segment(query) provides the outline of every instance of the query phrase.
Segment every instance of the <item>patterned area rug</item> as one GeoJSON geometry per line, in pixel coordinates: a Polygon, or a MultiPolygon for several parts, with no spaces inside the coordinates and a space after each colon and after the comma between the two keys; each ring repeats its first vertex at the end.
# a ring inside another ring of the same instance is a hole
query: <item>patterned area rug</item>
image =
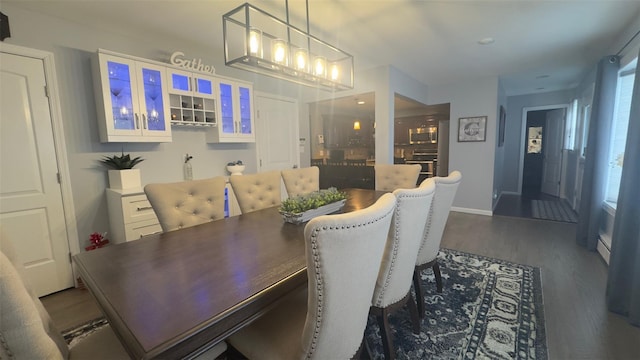
{"type": "Polygon", "coordinates": [[[80,342],[86,337],[103,327],[108,325],[108,321],[102,316],[101,318],[95,319],[88,322],[79,326],[62,332],[63,337],[69,346],[69,348],[73,348],[76,344],[80,342]]]}
{"type": "Polygon", "coordinates": [[[577,215],[573,209],[564,201],[555,201],[531,200],[532,211],[532,215],[534,218],[541,219],[559,221],[564,222],[577,223],[577,215]]]}
{"type": "MultiPolygon", "coordinates": [[[[421,325],[421,334],[413,334],[408,310],[404,307],[389,317],[394,339],[394,347],[397,359],[547,359],[547,353],[540,273],[537,268],[442,248],[438,259],[443,279],[443,293],[436,293],[435,279],[431,270],[424,270],[421,278],[427,311],[421,325]]],[[[374,317],[370,316],[365,334],[375,359],[383,359],[384,355],[378,325],[374,317]]]]}

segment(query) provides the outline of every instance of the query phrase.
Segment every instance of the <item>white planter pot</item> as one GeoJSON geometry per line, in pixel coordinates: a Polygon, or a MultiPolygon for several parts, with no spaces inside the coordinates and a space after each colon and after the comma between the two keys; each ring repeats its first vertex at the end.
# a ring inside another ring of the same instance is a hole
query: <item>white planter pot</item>
{"type": "Polygon", "coordinates": [[[346,199],[322,206],[318,208],[309,210],[302,213],[297,214],[282,212],[280,212],[282,216],[284,221],[289,223],[296,224],[301,224],[308,221],[317,216],[331,214],[340,211],[344,206],[346,199]]]}
{"type": "Polygon", "coordinates": [[[109,184],[110,188],[115,189],[120,189],[141,188],[141,180],[140,169],[128,169],[126,170],[108,170],[109,184]]]}
{"type": "Polygon", "coordinates": [[[233,176],[234,175],[242,175],[242,173],[245,169],[245,165],[227,165],[226,168],[229,173],[233,176]]]}

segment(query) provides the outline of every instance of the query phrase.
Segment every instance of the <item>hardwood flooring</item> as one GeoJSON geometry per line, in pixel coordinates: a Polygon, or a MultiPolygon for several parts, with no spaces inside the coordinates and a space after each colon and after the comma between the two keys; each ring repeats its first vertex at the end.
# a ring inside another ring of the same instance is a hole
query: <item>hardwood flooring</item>
{"type": "MultiPolygon", "coordinates": [[[[640,359],[640,328],[631,326],[624,318],[608,311],[605,302],[607,266],[597,253],[586,250],[575,243],[575,224],[497,215],[493,217],[451,212],[442,243],[443,247],[540,267],[542,276],[547,345],[550,359],[604,359],[623,360],[640,359]]],[[[42,298],[45,306],[60,329],[65,329],[94,318],[99,312],[88,291],[71,289],[42,298]]]]}

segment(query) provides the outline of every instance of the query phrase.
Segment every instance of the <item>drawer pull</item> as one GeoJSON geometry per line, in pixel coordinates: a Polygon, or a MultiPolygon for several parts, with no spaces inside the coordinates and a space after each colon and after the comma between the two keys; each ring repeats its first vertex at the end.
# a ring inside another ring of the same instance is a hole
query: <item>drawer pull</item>
{"type": "Polygon", "coordinates": [[[145,206],[143,207],[137,207],[137,211],[143,211],[153,209],[153,207],[151,206],[145,206]]]}

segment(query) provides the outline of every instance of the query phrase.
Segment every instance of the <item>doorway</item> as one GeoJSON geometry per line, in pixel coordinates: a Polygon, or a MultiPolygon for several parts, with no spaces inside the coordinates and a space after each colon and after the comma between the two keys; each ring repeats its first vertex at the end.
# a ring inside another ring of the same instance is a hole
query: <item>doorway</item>
{"type": "Polygon", "coordinates": [[[557,198],[562,196],[562,174],[565,170],[563,164],[564,155],[563,148],[564,133],[566,112],[568,105],[549,106],[523,109],[520,171],[519,192],[523,197],[538,199],[543,194],[557,198]]]}

